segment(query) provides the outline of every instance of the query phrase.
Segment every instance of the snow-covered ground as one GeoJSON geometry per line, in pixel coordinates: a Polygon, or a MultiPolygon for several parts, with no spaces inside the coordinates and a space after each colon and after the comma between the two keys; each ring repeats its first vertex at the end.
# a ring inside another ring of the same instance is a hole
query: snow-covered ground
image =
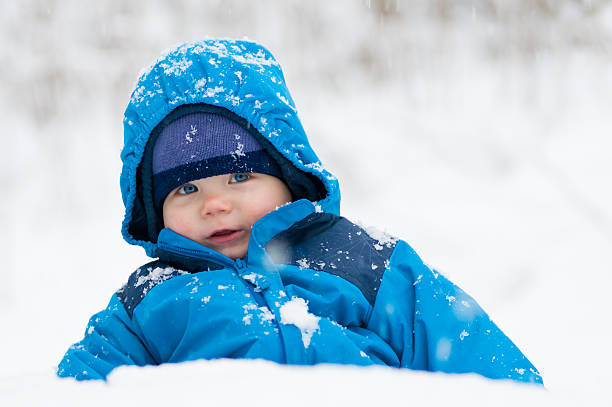
{"type": "Polygon", "coordinates": [[[612,277],[612,69],[612,6],[606,1],[573,2],[442,1],[286,2],[191,1],[19,2],[1,1],[0,33],[5,59],[1,65],[0,106],[3,110],[0,169],[3,266],[0,270],[0,405],[95,405],[124,404],[138,400],[142,405],[195,404],[343,404],[402,403],[470,405],[610,405],[612,396],[607,386],[611,378],[612,307],[608,298],[612,277]],[[363,224],[374,225],[408,241],[424,259],[474,296],[542,373],[548,393],[512,383],[494,382],[477,377],[330,366],[299,368],[247,361],[204,361],[153,368],[119,368],[106,384],[55,379],[54,368],[69,345],[82,337],[88,316],[101,309],[133,269],[147,261],[143,251],[120,240],[122,206],[118,185],[123,111],[137,72],[171,44],[206,36],[250,37],[268,46],[281,62],[307,132],[325,165],[340,178],[344,215],[363,224]]]}

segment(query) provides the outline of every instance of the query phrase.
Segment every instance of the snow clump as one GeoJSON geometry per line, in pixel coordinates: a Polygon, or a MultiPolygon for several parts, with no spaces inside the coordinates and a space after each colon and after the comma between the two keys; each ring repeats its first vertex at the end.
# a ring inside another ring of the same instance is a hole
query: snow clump
{"type": "Polygon", "coordinates": [[[308,312],[307,302],[303,299],[298,297],[293,297],[292,299],[281,306],[280,309],[281,323],[285,325],[294,325],[300,329],[305,348],[308,348],[310,344],[312,336],[319,328],[319,322],[320,318],[308,312]]]}

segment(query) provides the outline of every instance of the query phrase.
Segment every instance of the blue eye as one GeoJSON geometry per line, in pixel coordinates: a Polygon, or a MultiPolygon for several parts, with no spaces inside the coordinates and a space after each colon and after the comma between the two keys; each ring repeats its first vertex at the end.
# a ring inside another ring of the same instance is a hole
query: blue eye
{"type": "Polygon", "coordinates": [[[196,186],[192,184],[186,184],[182,186],[177,190],[177,193],[186,195],[189,194],[196,192],[198,190],[196,186]]]}
{"type": "Polygon", "coordinates": [[[230,180],[231,183],[238,183],[243,182],[249,179],[250,177],[250,175],[246,173],[236,173],[238,174],[233,174],[230,180]]]}

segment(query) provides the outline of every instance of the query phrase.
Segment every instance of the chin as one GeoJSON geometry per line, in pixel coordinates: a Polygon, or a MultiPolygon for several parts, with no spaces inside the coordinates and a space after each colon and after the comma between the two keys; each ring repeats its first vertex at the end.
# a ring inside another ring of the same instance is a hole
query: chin
{"type": "Polygon", "coordinates": [[[230,258],[234,260],[238,258],[243,258],[247,255],[247,250],[230,250],[228,251],[222,251],[221,253],[230,258]]]}

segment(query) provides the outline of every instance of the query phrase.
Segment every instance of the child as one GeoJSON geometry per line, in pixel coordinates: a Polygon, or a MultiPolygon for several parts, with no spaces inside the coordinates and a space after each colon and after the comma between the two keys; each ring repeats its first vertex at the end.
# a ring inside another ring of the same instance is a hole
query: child
{"type": "Polygon", "coordinates": [[[160,57],[140,78],[125,113],[125,144],[122,155],[121,189],[126,210],[122,233],[128,243],[141,245],[155,261],[138,268],[112,297],[107,308],[91,318],[83,340],[69,348],[58,368],[58,375],[87,379],[105,379],[112,369],[121,365],[148,365],[199,359],[234,358],[260,358],[287,364],[341,363],[366,366],[377,365],[457,373],[474,372],[488,377],[542,383],[539,373],[470,296],[432,269],[428,268],[406,242],[364,229],[339,216],[339,182],[324,169],[309,144],[279,66],[267,49],[249,41],[209,40],[184,44],[160,57]]]}

